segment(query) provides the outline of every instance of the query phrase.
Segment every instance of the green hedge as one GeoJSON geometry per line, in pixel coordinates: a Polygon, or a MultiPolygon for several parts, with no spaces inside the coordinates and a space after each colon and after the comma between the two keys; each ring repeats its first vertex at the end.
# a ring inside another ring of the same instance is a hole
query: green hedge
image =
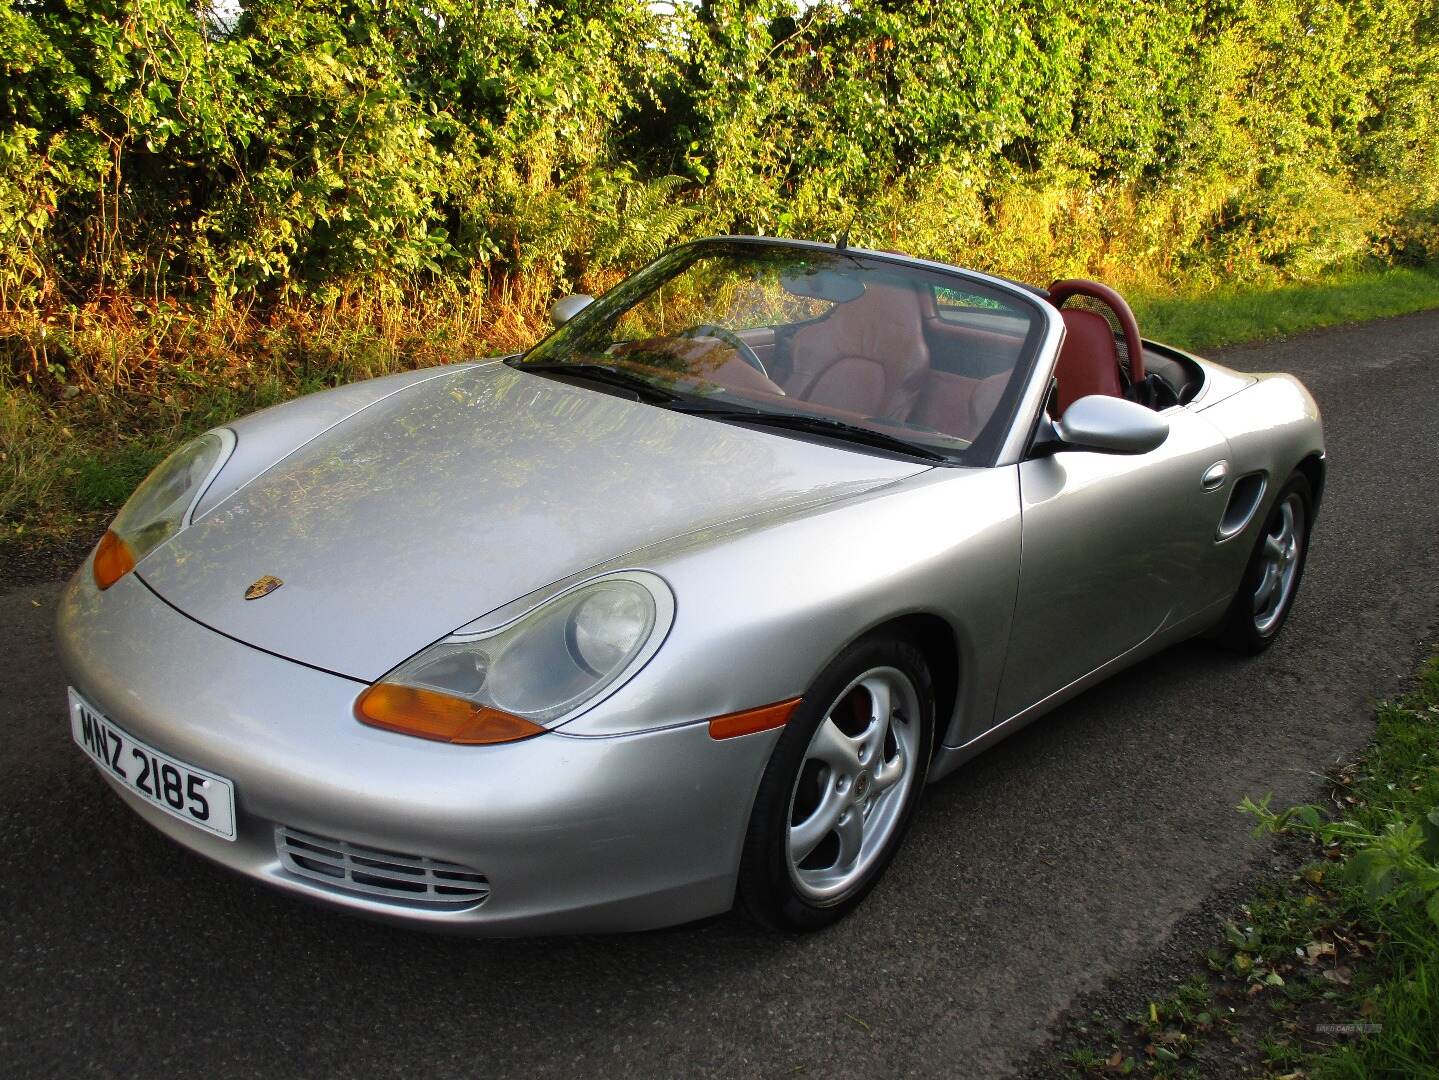
{"type": "Polygon", "coordinates": [[[1079,6],[1036,0],[787,3],[732,0],[662,6],[639,0],[247,0],[238,15],[205,14],[183,0],[0,0],[0,305],[46,308],[104,297],[236,299],[247,304],[454,286],[504,293],[606,281],[680,236],[732,230],[828,238],[852,222],[851,240],[1038,278],[1082,271],[1141,286],[1307,275],[1370,258],[1419,264],[1439,250],[1439,16],[1434,0],[1096,0],[1079,6]]]}

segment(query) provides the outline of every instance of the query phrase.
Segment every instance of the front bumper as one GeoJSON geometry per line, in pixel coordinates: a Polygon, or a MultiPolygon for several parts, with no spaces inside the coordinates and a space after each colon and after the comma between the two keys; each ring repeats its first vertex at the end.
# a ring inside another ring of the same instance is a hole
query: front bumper
{"type": "Polygon", "coordinates": [[[353,719],[353,703],[364,684],[264,653],[205,627],[168,606],[132,572],[104,593],[95,589],[87,563],[68,586],[60,602],[57,631],[61,659],[77,690],[122,728],[166,753],[232,780],[236,789],[237,839],[230,843],[170,817],[113,784],[132,809],[177,842],[217,862],[285,890],[369,916],[437,929],[496,936],[647,929],[716,914],[730,907],[751,805],[778,731],[716,742],[700,718],[665,718],[666,730],[600,739],[550,734],[501,746],[456,747],[370,728],[353,719]],[[470,866],[487,877],[491,893],[479,904],[457,907],[370,896],[294,874],[284,866],[275,845],[280,826],[367,847],[470,866]]]}

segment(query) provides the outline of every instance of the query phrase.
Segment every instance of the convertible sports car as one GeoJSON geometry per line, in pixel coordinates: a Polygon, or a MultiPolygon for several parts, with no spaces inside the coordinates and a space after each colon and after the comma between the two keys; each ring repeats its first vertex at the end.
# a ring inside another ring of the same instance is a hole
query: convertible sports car
{"type": "Polygon", "coordinates": [[[1143,339],[1123,298],[1100,284],[1070,279],[1040,290],[946,265],[826,244],[718,237],[676,248],[596,301],[572,296],[555,307],[556,331],[524,356],[418,371],[339,388],[248,416],[180,447],[139,486],[62,597],[58,627],[75,739],[126,804],[182,845],[279,888],[364,914],[435,928],[493,934],[643,929],[743,907],[769,925],[799,931],[829,924],[859,903],[895,855],[925,785],[1106,675],[1200,632],[1255,653],[1275,639],[1294,601],[1326,474],[1317,406],[1293,377],[1244,375],[1143,339]]]}

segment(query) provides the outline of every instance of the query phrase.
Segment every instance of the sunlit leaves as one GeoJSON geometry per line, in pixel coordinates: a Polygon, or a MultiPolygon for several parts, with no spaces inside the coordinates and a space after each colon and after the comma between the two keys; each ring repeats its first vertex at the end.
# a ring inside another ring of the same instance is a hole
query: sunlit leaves
{"type": "Polygon", "coordinates": [[[1030,1],[726,0],[658,5],[641,0],[249,0],[226,16],[184,0],[0,0],[0,289],[90,295],[120,288],[275,299],[397,290],[439,278],[549,287],[609,280],[684,233],[740,231],[827,237],[849,226],[852,239],[1036,277],[1080,271],[1137,281],[1310,273],[1371,254],[1421,262],[1439,247],[1439,26],[1421,0],[1279,0],[1275,3],[1098,0],[1081,8],[1030,1]]]}

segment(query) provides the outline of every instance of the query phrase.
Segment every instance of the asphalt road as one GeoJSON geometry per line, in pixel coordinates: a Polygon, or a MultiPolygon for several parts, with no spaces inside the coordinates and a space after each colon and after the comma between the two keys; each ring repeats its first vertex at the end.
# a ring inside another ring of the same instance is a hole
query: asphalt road
{"type": "Polygon", "coordinates": [[[1301,799],[1315,791],[1318,770],[1368,737],[1372,700],[1395,691],[1439,626],[1439,312],[1228,352],[1220,358],[1244,370],[1291,370],[1304,378],[1324,408],[1332,463],[1328,493],[1299,602],[1282,640],[1260,660],[1236,660],[1199,643],[1178,647],[1094,690],[930,789],[906,849],[862,910],[832,931],[799,940],[772,936],[733,918],[641,936],[502,942],[427,937],[372,925],[278,897],[179,850],[123,809],[68,738],[63,682],[49,638],[56,584],[1,595],[0,779],[0,1070],[16,1076],[628,1075],[1002,1076],[1033,1050],[1074,995],[1144,961],[1182,916],[1265,855],[1233,808],[1244,794],[1301,799]]]}

